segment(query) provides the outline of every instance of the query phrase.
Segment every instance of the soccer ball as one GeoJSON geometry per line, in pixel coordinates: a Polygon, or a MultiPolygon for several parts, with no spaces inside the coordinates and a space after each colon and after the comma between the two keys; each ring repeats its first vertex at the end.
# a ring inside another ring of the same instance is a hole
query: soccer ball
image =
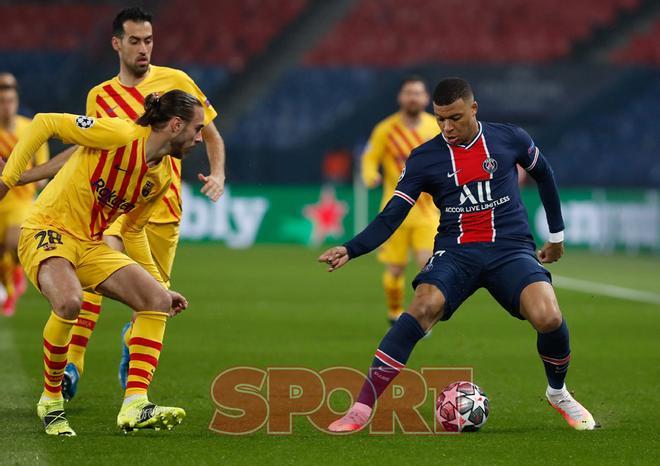
{"type": "Polygon", "coordinates": [[[489,413],[489,401],[485,393],[476,385],[467,381],[459,381],[451,384],[444,389],[437,399],[436,408],[436,417],[438,422],[444,431],[451,432],[474,431],[478,430],[486,423],[489,413]]]}

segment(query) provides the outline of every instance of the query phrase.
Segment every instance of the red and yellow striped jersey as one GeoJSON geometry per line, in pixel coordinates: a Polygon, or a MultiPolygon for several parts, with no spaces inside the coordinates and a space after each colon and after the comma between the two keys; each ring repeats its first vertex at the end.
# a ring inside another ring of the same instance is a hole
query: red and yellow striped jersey
{"type": "MultiPolygon", "coordinates": [[[[183,71],[166,67],[151,65],[147,77],[135,87],[130,87],[122,85],[117,76],[92,88],[88,94],[86,108],[87,115],[98,117],[117,117],[135,120],[144,112],[144,98],[153,92],[163,93],[176,89],[182,90],[198,98],[203,105],[205,116],[204,125],[208,124],[218,115],[206,97],[190,77],[183,71]]],[[[182,212],[181,187],[181,163],[179,159],[170,158],[172,169],[175,175],[168,192],[164,196],[152,215],[150,222],[155,223],[180,223],[182,212]]]]}
{"type": "MultiPolygon", "coordinates": [[[[17,142],[24,134],[26,129],[32,119],[18,115],[15,122],[15,129],[12,131],[6,129],[0,128],[0,157],[7,160],[17,142]]],[[[16,186],[9,192],[0,205],[3,207],[11,208],[15,206],[19,203],[31,202],[36,194],[36,184],[29,184],[24,186],[16,186]]],[[[36,152],[33,158],[28,164],[28,168],[33,165],[39,165],[48,161],[49,157],[48,144],[43,144],[36,152]]]]}
{"type": "Polygon", "coordinates": [[[66,114],[38,114],[28,127],[25,134],[16,145],[1,177],[7,186],[14,186],[35,150],[51,137],[80,146],[54,178],[40,194],[23,226],[27,228],[41,229],[48,225],[82,241],[101,241],[105,229],[121,215],[126,214],[125,229],[135,231],[141,231],[173,179],[173,171],[169,156],[164,157],[156,166],[148,168],[145,157],[145,145],[152,128],[140,126],[129,120],[110,118],[95,119],[91,117],[66,114]]]}
{"type": "MultiPolygon", "coordinates": [[[[362,177],[365,184],[369,187],[373,187],[382,166],[383,193],[381,210],[393,195],[399,178],[411,151],[416,147],[436,136],[440,131],[434,116],[424,112],[421,116],[421,124],[416,128],[412,129],[407,127],[402,120],[401,114],[397,112],[383,120],[374,128],[362,159],[362,177]]],[[[416,204],[411,210],[406,221],[413,223],[426,223],[431,222],[437,225],[439,213],[430,196],[423,193],[419,198],[416,204]]]]}

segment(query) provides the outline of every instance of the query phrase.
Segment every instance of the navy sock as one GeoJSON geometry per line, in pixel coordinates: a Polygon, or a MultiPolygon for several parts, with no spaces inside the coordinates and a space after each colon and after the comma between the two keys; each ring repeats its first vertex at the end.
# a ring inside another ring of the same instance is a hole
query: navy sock
{"type": "Polygon", "coordinates": [[[570,360],[569,332],[565,321],[563,321],[559,328],[551,332],[545,333],[538,333],[537,342],[537,348],[544,365],[549,386],[555,389],[561,389],[564,385],[565,380],[570,360]]]}
{"type": "Polygon", "coordinates": [[[415,318],[407,313],[403,313],[394,324],[382,340],[377,350],[369,370],[368,379],[364,384],[356,401],[373,407],[376,400],[405,365],[416,343],[426,334],[415,318]]]}

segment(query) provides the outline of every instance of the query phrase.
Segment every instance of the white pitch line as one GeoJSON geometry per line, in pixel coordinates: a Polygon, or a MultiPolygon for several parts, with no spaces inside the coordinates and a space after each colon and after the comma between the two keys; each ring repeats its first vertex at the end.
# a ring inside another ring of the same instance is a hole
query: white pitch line
{"type": "Polygon", "coordinates": [[[560,288],[594,294],[599,294],[605,296],[634,301],[660,305],[660,294],[652,292],[644,291],[603,283],[589,281],[585,280],[553,275],[553,284],[560,288]]]}

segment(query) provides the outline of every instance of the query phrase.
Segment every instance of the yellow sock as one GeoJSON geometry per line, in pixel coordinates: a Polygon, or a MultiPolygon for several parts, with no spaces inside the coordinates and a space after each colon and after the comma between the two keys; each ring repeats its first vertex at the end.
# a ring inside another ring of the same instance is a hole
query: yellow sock
{"type": "Polygon", "coordinates": [[[14,287],[13,270],[16,265],[12,253],[6,250],[2,254],[0,258],[0,280],[5,288],[8,296],[12,296],[15,292],[14,287]]]}
{"type": "Polygon", "coordinates": [[[62,399],[61,384],[67,360],[67,352],[70,339],[71,330],[77,320],[67,320],[60,317],[51,311],[51,314],[44,328],[43,334],[44,358],[44,387],[43,396],[54,399],[62,399]]]}
{"type": "Polygon", "coordinates": [[[136,395],[146,395],[150,383],[157,366],[159,357],[162,349],[162,345],[167,319],[167,314],[161,312],[147,311],[140,311],[133,323],[129,343],[130,359],[125,397],[136,395]]]}
{"type": "Polygon", "coordinates": [[[130,326],[124,334],[124,342],[127,347],[129,346],[132,331],[133,323],[132,321],[130,326]]]}
{"type": "Polygon", "coordinates": [[[68,361],[75,364],[80,374],[84,372],[84,362],[85,354],[89,340],[93,332],[100,315],[102,296],[95,293],[83,292],[83,304],[79,316],[75,325],[72,330],[70,343],[68,353],[68,361]]]}
{"type": "Polygon", "coordinates": [[[384,288],[389,319],[396,319],[404,312],[403,305],[404,289],[405,281],[403,275],[398,277],[395,276],[388,271],[385,271],[383,275],[383,288],[384,288]]]}

